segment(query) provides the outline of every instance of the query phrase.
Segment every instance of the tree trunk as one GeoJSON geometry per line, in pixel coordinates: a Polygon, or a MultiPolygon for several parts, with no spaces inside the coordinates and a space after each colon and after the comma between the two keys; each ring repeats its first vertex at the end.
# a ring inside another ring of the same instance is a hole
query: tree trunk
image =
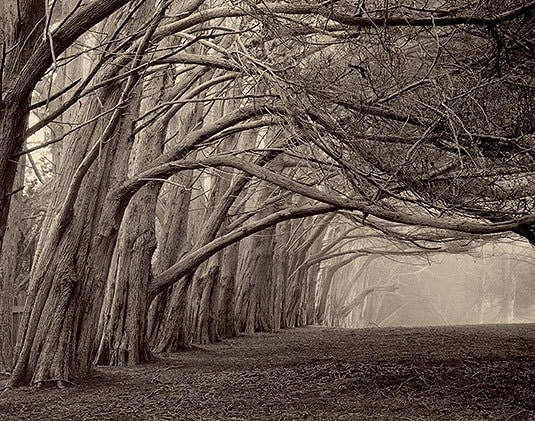
{"type": "Polygon", "coordinates": [[[33,52],[35,45],[40,42],[43,30],[44,2],[37,0],[21,2],[13,0],[0,1],[0,64],[1,90],[0,121],[0,251],[7,226],[9,210],[18,166],[18,159],[15,154],[21,151],[25,142],[24,133],[28,124],[30,96],[33,86],[28,86],[25,91],[18,91],[16,85],[22,69],[33,52]]]}
{"type": "Polygon", "coordinates": [[[151,309],[150,320],[152,320],[152,327],[150,339],[151,349],[155,352],[174,352],[185,349],[191,348],[191,343],[189,325],[186,318],[186,312],[188,300],[188,293],[192,280],[192,275],[189,275],[173,285],[164,293],[160,294],[161,299],[156,299],[152,304],[151,309]],[[161,319],[161,323],[155,324],[154,319],[161,319]]]}
{"type": "MultiPolygon", "coordinates": [[[[190,204],[193,186],[193,171],[185,171],[170,178],[170,183],[162,189],[161,199],[164,204],[164,214],[161,226],[157,232],[158,244],[154,268],[155,274],[161,273],[177,262],[191,247],[191,241],[187,238],[191,237],[189,221],[190,215],[190,204]]],[[[153,352],[173,352],[191,347],[190,332],[186,323],[187,303],[187,295],[190,289],[191,277],[186,277],[156,296],[150,305],[148,316],[148,335],[150,346],[153,352]]],[[[199,105],[187,106],[177,118],[173,119],[170,124],[175,125],[180,135],[185,135],[191,129],[201,122],[202,109],[199,105]]]]}
{"type": "MultiPolygon", "coordinates": [[[[100,342],[97,355],[98,364],[113,365],[135,365],[146,362],[151,358],[147,339],[148,295],[149,284],[152,278],[152,257],[156,247],[155,223],[157,202],[161,184],[153,181],[141,188],[132,198],[126,210],[121,226],[108,279],[108,283],[99,322],[98,335],[100,342]]],[[[129,175],[133,176],[142,171],[162,154],[167,132],[167,125],[159,125],[145,129],[139,134],[134,144],[130,161],[129,175]]],[[[163,93],[171,83],[171,77],[166,71],[149,81],[144,90],[154,94],[143,101],[143,109],[150,109],[157,106],[163,93]]],[[[137,94],[141,96],[143,90],[139,86],[137,94]]]]}
{"type": "MultiPolygon", "coordinates": [[[[307,276],[307,291],[305,307],[306,309],[306,325],[315,324],[317,321],[315,316],[316,314],[316,299],[319,269],[319,263],[316,263],[308,267],[307,276]]],[[[314,241],[312,245],[307,252],[307,259],[310,255],[314,255],[321,250],[322,244],[322,239],[320,238],[314,241]]]]}
{"type": "Polygon", "coordinates": [[[203,344],[216,342],[221,339],[218,330],[217,322],[218,322],[217,314],[219,306],[220,290],[220,269],[218,255],[212,257],[203,265],[198,269],[192,287],[192,293],[189,308],[191,315],[192,337],[193,343],[203,344]]]}
{"type": "MultiPolygon", "coordinates": [[[[274,298],[272,294],[272,270],[275,227],[271,227],[241,241],[239,249],[239,262],[236,277],[238,286],[236,304],[238,327],[240,331],[250,333],[257,331],[272,331],[275,327],[272,313],[274,298]]],[[[254,218],[259,218],[265,215],[266,211],[264,203],[271,193],[271,189],[265,186],[255,193],[244,210],[248,211],[253,210],[257,212],[254,218]]]]}
{"type": "Polygon", "coordinates": [[[24,245],[21,243],[24,237],[22,221],[23,211],[22,199],[24,182],[24,166],[25,160],[22,158],[20,162],[21,166],[17,174],[14,186],[18,192],[13,195],[8,220],[8,225],[2,246],[0,257],[0,372],[10,372],[13,364],[13,337],[16,332],[13,332],[13,307],[17,286],[17,278],[21,270],[21,257],[24,245]]]}
{"type": "MultiPolygon", "coordinates": [[[[148,299],[148,287],[151,276],[151,259],[156,246],[154,227],[154,215],[159,185],[146,185],[135,195],[126,212],[115,249],[115,254],[108,278],[108,285],[100,318],[98,336],[100,343],[97,356],[98,364],[115,365],[135,365],[149,360],[150,354],[146,338],[148,299]]],[[[137,149],[150,155],[147,149],[137,149]]]]}
{"type": "Polygon", "coordinates": [[[273,306],[273,298],[271,294],[273,239],[274,229],[270,228],[243,240],[240,244],[239,256],[240,260],[238,265],[236,278],[239,286],[236,306],[239,331],[250,333],[257,331],[272,331],[274,327],[273,317],[271,313],[273,306]]]}
{"type": "Polygon", "coordinates": [[[306,300],[307,274],[308,270],[305,264],[306,256],[306,247],[300,246],[299,250],[298,250],[291,255],[290,262],[290,275],[289,279],[285,311],[287,320],[287,327],[293,328],[306,325],[306,310],[305,306],[306,300]]]}
{"type": "Polygon", "coordinates": [[[283,303],[285,294],[287,290],[288,273],[289,269],[288,262],[288,249],[287,247],[290,236],[290,228],[291,224],[288,221],[277,225],[275,233],[274,246],[272,283],[273,307],[272,311],[274,323],[273,327],[275,331],[279,330],[285,326],[283,314],[283,303]]]}
{"type": "Polygon", "coordinates": [[[345,259],[325,268],[320,272],[321,276],[320,289],[320,296],[317,308],[316,309],[316,319],[319,324],[326,324],[327,320],[327,304],[329,297],[331,293],[331,289],[334,277],[337,271],[348,264],[354,259],[351,258],[349,259],[345,259]]]}
{"type": "MultiPolygon", "coordinates": [[[[115,205],[104,200],[111,180],[124,180],[131,144],[132,121],[123,116],[135,116],[137,107],[134,100],[134,108],[125,107],[117,119],[108,123],[100,121],[86,127],[65,147],[65,155],[56,188],[56,199],[51,201],[49,212],[55,215],[49,229],[43,230],[30,279],[28,298],[21,325],[22,329],[17,347],[18,355],[9,385],[55,381],[59,383],[90,374],[95,353],[95,332],[105,283],[117,233],[116,221],[103,221],[108,227],[107,233],[99,223],[100,215],[106,211],[106,207],[115,205]],[[101,149],[99,160],[90,165],[84,177],[79,165],[86,158],[91,146],[100,144],[102,133],[114,134],[101,149]],[[63,182],[74,178],[75,182],[69,184],[63,182]],[[81,139],[87,142],[84,148],[81,139]],[[65,204],[58,206],[65,198],[65,204]]],[[[95,115],[101,112],[101,103],[107,109],[115,107],[120,99],[121,86],[101,91],[100,100],[92,100],[89,113],[95,115]]]]}
{"type": "Polygon", "coordinates": [[[222,291],[221,308],[219,314],[219,331],[222,338],[228,338],[237,336],[238,332],[235,315],[236,311],[236,302],[235,298],[236,286],[236,275],[238,264],[239,243],[235,243],[227,247],[223,252],[221,260],[221,275],[220,273],[222,291]]]}

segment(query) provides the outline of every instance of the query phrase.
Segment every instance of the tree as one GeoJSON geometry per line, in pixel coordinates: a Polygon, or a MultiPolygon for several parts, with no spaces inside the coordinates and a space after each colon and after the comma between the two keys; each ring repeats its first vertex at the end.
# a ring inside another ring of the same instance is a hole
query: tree
{"type": "Polygon", "coordinates": [[[10,203],[10,199],[17,167],[17,160],[11,159],[23,149],[29,113],[31,93],[46,72],[54,63],[55,58],[65,51],[78,37],[128,3],[130,0],[99,1],[83,6],[79,6],[62,21],[60,26],[51,31],[50,22],[47,18],[47,12],[44,2],[34,0],[20,1],[10,0],[2,3],[0,14],[2,18],[1,60],[2,88],[2,106],[0,110],[0,172],[3,176],[0,186],[0,245],[5,232],[10,203]],[[47,34],[43,39],[42,34],[47,34]]]}
{"type": "MultiPolygon", "coordinates": [[[[23,37],[12,36],[19,58],[5,52],[4,83],[8,88],[1,116],[0,166],[8,172],[3,188],[1,230],[3,234],[13,180],[9,158],[22,154],[23,137],[49,124],[77,101],[84,102],[88,118],[79,118],[64,141],[60,172],[32,269],[28,300],[11,385],[55,381],[59,384],[90,373],[99,345],[101,362],[135,363],[147,358],[144,324],[156,351],[188,345],[192,318],[201,330],[218,306],[225,309],[225,331],[230,331],[233,301],[228,291],[236,285],[230,273],[237,264],[231,261],[224,271],[217,252],[264,229],[276,234],[283,222],[343,210],[352,212],[353,222],[386,226],[385,221],[438,229],[444,238],[450,231],[483,234],[514,231],[530,238],[533,218],[523,179],[531,171],[532,159],[529,152],[532,126],[521,122],[529,116],[530,99],[519,94],[519,81],[529,80],[531,64],[529,23],[535,4],[506,3],[498,11],[481,4],[475,15],[460,8],[408,8],[401,4],[368,12],[361,3],[276,3],[136,2],[103,25],[99,34],[86,34],[92,41],[80,53],[94,57],[88,76],[51,94],[46,102],[61,98],[65,105],[44,116],[36,126],[26,129],[30,94],[50,66],[70,65],[64,51],[91,26],[129,2],[95,2],[76,8],[51,32],[45,24],[48,11],[37,8],[23,37]],[[234,181],[204,207],[207,224],[202,230],[188,193],[172,192],[173,198],[162,200],[161,183],[174,182],[196,185],[191,177],[204,176],[208,167],[237,173],[234,181]],[[269,185],[269,191],[302,196],[241,218],[230,212],[236,201],[259,195],[258,185],[269,185]],[[504,108],[491,94],[497,90],[516,108],[514,117],[500,116],[490,125],[487,115],[498,115],[504,108]],[[167,221],[177,225],[167,237],[158,232],[158,194],[167,221]],[[226,149],[217,146],[240,133],[250,133],[255,142],[226,149]],[[184,103],[198,104],[192,125],[179,120],[184,103]],[[187,293],[201,304],[201,311],[188,318],[187,293]],[[27,43],[20,43],[38,21],[46,40],[32,35],[27,43]],[[230,104],[223,113],[209,114],[220,101],[230,104]],[[271,143],[255,141],[264,132],[271,143]],[[166,9],[173,10],[174,19],[167,19],[166,9]]],[[[308,250],[291,245],[292,265],[266,278],[260,291],[270,299],[262,312],[277,317],[280,310],[282,326],[303,325],[313,320],[318,263],[305,267],[308,250]]],[[[321,228],[303,234],[297,224],[293,232],[319,251],[321,228]]],[[[257,249],[266,248],[264,267],[275,250],[274,242],[262,241],[257,249]]],[[[258,309],[258,299],[251,299],[249,308],[258,309]]],[[[260,328],[271,328],[280,322],[270,321],[260,328]]],[[[208,338],[217,339],[215,323],[208,338]]],[[[452,2],[452,6],[468,6],[472,3],[452,2]]],[[[13,4],[5,9],[13,18],[13,4]]]]}

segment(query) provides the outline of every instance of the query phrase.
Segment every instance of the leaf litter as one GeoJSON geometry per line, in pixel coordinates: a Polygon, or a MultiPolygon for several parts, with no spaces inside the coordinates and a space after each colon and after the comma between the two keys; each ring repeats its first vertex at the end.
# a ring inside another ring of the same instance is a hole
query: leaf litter
{"type": "Polygon", "coordinates": [[[337,328],[311,327],[242,336],[215,344],[197,346],[194,350],[157,356],[153,363],[132,367],[98,367],[92,378],[65,389],[22,387],[0,395],[0,421],[40,420],[323,420],[535,420],[535,324],[513,325],[450,326],[444,327],[345,329],[337,328]]]}

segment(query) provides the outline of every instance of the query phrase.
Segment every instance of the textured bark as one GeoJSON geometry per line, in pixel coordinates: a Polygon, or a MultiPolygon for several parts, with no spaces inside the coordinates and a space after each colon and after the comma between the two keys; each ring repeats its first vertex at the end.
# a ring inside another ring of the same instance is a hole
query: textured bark
{"type": "Polygon", "coordinates": [[[256,268],[255,280],[257,296],[256,301],[256,310],[255,331],[262,332],[272,332],[275,328],[275,314],[273,313],[275,298],[273,287],[273,263],[274,239],[276,227],[273,226],[261,232],[257,238],[261,241],[259,245],[259,249],[260,253],[258,261],[259,265],[256,268]]]}
{"type": "Polygon", "coordinates": [[[146,338],[148,299],[148,287],[151,276],[151,259],[156,246],[154,227],[154,216],[158,189],[158,185],[147,185],[135,195],[126,212],[115,249],[115,253],[108,277],[108,285],[100,318],[98,336],[100,343],[97,358],[99,364],[114,365],[133,365],[148,361],[150,356],[146,338]]]}
{"type": "MultiPolygon", "coordinates": [[[[134,365],[146,362],[150,359],[149,345],[147,339],[148,289],[152,276],[152,257],[156,247],[155,223],[157,202],[161,184],[153,181],[142,187],[131,199],[122,221],[108,278],[106,292],[100,316],[98,332],[99,344],[97,355],[98,364],[115,365],[134,365]]],[[[162,153],[167,133],[167,126],[159,124],[156,128],[150,127],[139,134],[136,138],[130,159],[129,176],[140,172],[162,153]]],[[[166,71],[152,78],[142,90],[140,85],[137,89],[136,97],[141,98],[142,91],[153,93],[143,103],[143,109],[150,109],[156,106],[172,81],[166,71]]],[[[149,13],[153,5],[148,1],[141,10],[142,13],[149,13]]]]}
{"type": "Polygon", "coordinates": [[[272,286],[273,302],[273,310],[274,330],[278,330],[286,326],[285,317],[283,317],[283,303],[287,290],[288,274],[289,276],[288,256],[289,252],[287,247],[290,236],[290,228],[291,224],[288,221],[277,225],[275,233],[273,261],[272,286]]]}
{"type": "Polygon", "coordinates": [[[191,348],[191,334],[186,317],[186,312],[188,300],[188,292],[191,285],[191,274],[173,285],[163,292],[154,301],[151,306],[151,310],[149,319],[151,322],[151,332],[150,339],[151,349],[155,352],[175,352],[179,350],[187,349],[191,348]],[[157,319],[161,322],[155,323],[157,319]]]}
{"type": "Polygon", "coordinates": [[[313,229],[313,222],[308,222],[304,225],[302,223],[293,230],[294,243],[296,238],[300,239],[298,247],[292,246],[293,252],[290,258],[289,276],[283,311],[285,320],[284,327],[292,327],[305,326],[314,321],[315,295],[315,285],[317,281],[317,268],[309,275],[309,268],[315,266],[307,264],[307,260],[310,255],[314,255],[321,247],[321,240],[326,228],[325,224],[313,229]]]}
{"type": "MultiPolygon", "coordinates": [[[[170,178],[171,183],[162,188],[162,200],[164,204],[164,215],[158,231],[158,247],[154,270],[155,274],[163,272],[177,262],[191,247],[189,228],[189,213],[193,182],[193,171],[185,171],[170,178]]],[[[191,347],[190,332],[186,323],[187,301],[187,295],[190,288],[191,278],[184,278],[177,283],[168,287],[155,297],[150,304],[148,318],[148,336],[151,349],[155,352],[172,352],[191,347]]],[[[198,106],[189,106],[183,110],[179,117],[171,122],[183,137],[200,122],[202,109],[198,106]]]]}
{"type": "MultiPolygon", "coordinates": [[[[250,333],[257,331],[273,331],[274,323],[272,310],[274,301],[272,294],[272,274],[273,238],[275,231],[274,226],[241,241],[239,252],[239,262],[236,277],[238,286],[236,304],[238,327],[240,331],[250,333]]],[[[260,206],[265,200],[265,194],[270,192],[265,188],[262,194],[258,194],[254,202],[255,206],[260,206]]]]}
{"type": "MultiPolygon", "coordinates": [[[[192,287],[192,294],[189,308],[193,332],[193,341],[200,344],[217,342],[221,340],[220,325],[220,312],[224,295],[223,281],[221,277],[222,251],[210,258],[197,270],[192,287]]],[[[230,178],[217,173],[210,177],[211,191],[204,218],[203,228],[195,242],[194,249],[204,246],[215,238],[220,231],[224,232],[226,227],[224,223],[229,209],[238,196],[250,177],[246,176],[239,176],[231,188],[230,178]]],[[[235,143],[233,137],[220,146],[220,150],[231,150],[235,143]]],[[[217,114],[223,114],[224,109],[219,109],[217,114]]]]}
{"type": "MultiPolygon", "coordinates": [[[[92,370],[92,362],[95,355],[95,331],[106,278],[117,234],[117,221],[104,219],[105,229],[98,223],[107,206],[117,205],[104,200],[111,180],[123,181],[131,147],[131,120],[118,118],[110,127],[108,123],[99,121],[85,128],[67,145],[56,188],[55,198],[51,202],[48,213],[53,215],[51,226],[43,230],[30,279],[28,300],[21,325],[22,329],[17,348],[18,356],[9,385],[50,381],[62,382],[89,375],[92,370]],[[87,174],[82,178],[78,166],[84,159],[89,149],[105,131],[113,130],[112,140],[102,148],[98,162],[89,167],[87,174]],[[80,184],[65,182],[72,179],[75,173],[79,174],[74,180],[82,179],[80,184]],[[74,198],[74,202],[58,206],[67,197],[74,198]]],[[[89,113],[97,114],[101,112],[101,103],[106,108],[115,107],[120,97],[121,86],[101,91],[99,100],[94,99],[89,107],[89,113]]],[[[123,112],[127,115],[136,111],[125,106],[123,112]]]]}
{"type": "Polygon", "coordinates": [[[227,247],[223,252],[221,260],[221,271],[220,275],[222,292],[221,307],[219,314],[219,332],[222,338],[228,338],[237,336],[238,332],[235,316],[236,308],[235,294],[236,288],[236,274],[238,263],[239,244],[235,243],[227,247]]]}
{"type": "Polygon", "coordinates": [[[24,245],[21,241],[24,239],[22,219],[23,214],[22,193],[22,188],[24,184],[24,158],[19,162],[22,166],[17,173],[14,188],[20,191],[13,195],[8,220],[8,227],[2,245],[0,256],[0,372],[7,372],[11,371],[13,360],[13,337],[16,332],[13,332],[13,312],[12,308],[17,290],[17,278],[21,270],[21,258],[24,245]]]}
{"type": "Polygon", "coordinates": [[[27,126],[29,115],[28,107],[32,90],[37,80],[32,85],[22,89],[17,86],[21,71],[32,54],[36,45],[41,42],[41,37],[43,30],[44,2],[37,0],[20,2],[15,0],[7,0],[0,3],[0,64],[1,90],[0,109],[0,250],[6,229],[12,192],[19,161],[12,157],[22,149],[25,141],[24,132],[27,126]]]}
{"type": "Polygon", "coordinates": [[[218,255],[212,257],[203,265],[197,270],[192,287],[192,293],[190,297],[189,305],[190,319],[193,333],[192,338],[192,342],[200,344],[213,343],[221,340],[218,327],[218,312],[220,303],[221,291],[220,268],[218,255]]]}
{"type": "MultiPolygon", "coordinates": [[[[184,317],[187,298],[188,284],[185,279],[157,295],[150,305],[148,317],[148,336],[151,349],[156,352],[169,352],[189,347],[189,335],[184,330],[184,317]]],[[[186,248],[188,212],[191,190],[187,187],[191,181],[192,173],[189,172],[173,179],[174,182],[184,183],[185,189],[173,188],[167,208],[167,213],[163,224],[166,228],[163,232],[163,238],[160,239],[158,256],[155,270],[162,271],[173,264],[184,253],[186,248]]]]}
{"type": "Polygon", "coordinates": [[[306,251],[303,247],[301,250],[293,254],[292,259],[292,271],[294,275],[291,278],[290,291],[291,289],[290,298],[287,318],[288,317],[290,327],[298,327],[306,325],[306,311],[304,306],[306,294],[307,276],[307,269],[303,264],[306,259],[306,251]]]}

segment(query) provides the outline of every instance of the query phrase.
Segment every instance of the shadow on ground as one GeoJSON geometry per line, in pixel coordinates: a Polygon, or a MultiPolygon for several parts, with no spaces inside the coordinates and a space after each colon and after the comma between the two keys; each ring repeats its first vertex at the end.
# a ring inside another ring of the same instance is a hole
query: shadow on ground
{"type": "Polygon", "coordinates": [[[365,329],[355,330],[311,327],[274,333],[243,336],[217,344],[199,347],[194,351],[160,356],[155,363],[131,368],[99,367],[94,378],[64,390],[22,388],[7,392],[0,397],[0,420],[292,420],[535,420],[535,324],[450,327],[365,329]]]}

